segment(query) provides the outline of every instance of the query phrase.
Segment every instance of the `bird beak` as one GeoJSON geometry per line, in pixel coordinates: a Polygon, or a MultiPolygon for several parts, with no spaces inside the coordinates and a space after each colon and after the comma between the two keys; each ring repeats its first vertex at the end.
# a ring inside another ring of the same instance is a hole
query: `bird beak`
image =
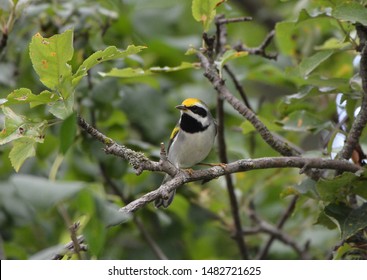
{"type": "Polygon", "coordinates": [[[174,108],[176,108],[180,110],[187,110],[187,107],[183,105],[178,105],[174,108]]]}

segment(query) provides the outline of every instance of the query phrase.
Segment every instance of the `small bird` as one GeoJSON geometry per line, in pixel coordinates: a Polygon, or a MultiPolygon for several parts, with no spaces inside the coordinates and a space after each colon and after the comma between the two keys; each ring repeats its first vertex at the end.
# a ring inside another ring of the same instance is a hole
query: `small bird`
{"type": "MultiPolygon", "coordinates": [[[[180,110],[181,114],[180,118],[176,126],[171,133],[167,152],[168,160],[178,168],[187,168],[191,167],[205,159],[211,150],[214,142],[217,131],[216,123],[207,106],[204,102],[196,98],[188,98],[183,101],[181,105],[175,107],[180,110]]],[[[159,198],[155,200],[155,206],[158,207],[162,206],[166,209],[172,202],[176,191],[172,191],[167,198],[159,198]]],[[[172,177],[167,174],[164,178],[162,184],[170,180],[172,177]]]]}

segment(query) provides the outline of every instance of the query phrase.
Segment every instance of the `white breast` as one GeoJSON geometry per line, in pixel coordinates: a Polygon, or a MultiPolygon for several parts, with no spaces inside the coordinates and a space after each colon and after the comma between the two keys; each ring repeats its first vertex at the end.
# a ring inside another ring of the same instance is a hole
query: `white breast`
{"type": "Polygon", "coordinates": [[[192,134],[184,132],[181,130],[178,134],[176,138],[171,145],[168,157],[171,163],[172,163],[179,168],[186,168],[191,167],[205,159],[211,150],[214,143],[215,135],[215,125],[210,125],[207,130],[203,131],[204,132],[192,133],[192,134]]]}

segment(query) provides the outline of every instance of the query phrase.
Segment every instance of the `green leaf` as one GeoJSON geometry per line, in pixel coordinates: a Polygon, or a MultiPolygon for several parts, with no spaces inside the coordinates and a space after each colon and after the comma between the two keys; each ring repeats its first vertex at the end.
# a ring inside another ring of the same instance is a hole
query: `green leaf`
{"type": "Polygon", "coordinates": [[[358,22],[364,25],[367,25],[367,9],[361,4],[354,2],[350,2],[348,3],[342,4],[333,9],[332,14],[332,16],[339,20],[348,21],[352,23],[354,23],[358,22]]]}
{"type": "Polygon", "coordinates": [[[354,209],[347,206],[343,204],[330,204],[324,208],[325,214],[332,218],[332,219],[337,225],[340,230],[342,240],[348,239],[350,237],[354,235],[361,230],[367,227],[367,203],[363,203],[360,207],[354,209]]]}
{"type": "Polygon", "coordinates": [[[239,52],[232,49],[227,51],[220,57],[220,59],[214,63],[217,65],[220,72],[221,74],[221,71],[224,65],[230,60],[236,59],[248,55],[248,52],[242,51],[239,52]]]}
{"type": "Polygon", "coordinates": [[[26,137],[28,138],[23,138],[13,141],[13,146],[9,154],[9,157],[12,165],[17,173],[24,162],[27,158],[35,156],[35,150],[36,142],[34,139],[30,138],[26,137]]]}
{"type": "Polygon", "coordinates": [[[299,111],[295,111],[291,113],[281,121],[277,121],[276,123],[282,126],[284,130],[303,132],[313,132],[315,133],[331,125],[331,123],[329,122],[325,122],[319,119],[316,115],[312,114],[307,111],[303,110],[299,111]]]}
{"type": "Polygon", "coordinates": [[[349,48],[351,47],[351,43],[349,42],[342,41],[336,38],[329,38],[331,39],[327,40],[320,46],[315,47],[315,50],[321,51],[322,50],[340,50],[344,49],[348,47],[349,48]]]}
{"type": "Polygon", "coordinates": [[[280,22],[276,24],[275,30],[276,32],[275,41],[280,52],[286,55],[295,56],[297,52],[296,50],[297,48],[297,41],[295,37],[294,39],[293,33],[295,29],[295,23],[293,22],[287,22],[283,21],[285,22],[280,22]]]}
{"type": "Polygon", "coordinates": [[[346,172],[332,179],[320,179],[317,183],[316,188],[320,196],[323,201],[333,202],[338,201],[345,201],[347,195],[351,193],[352,185],[359,177],[352,173],[346,172]]]}
{"type": "Polygon", "coordinates": [[[21,115],[18,115],[8,107],[2,107],[2,110],[5,116],[5,124],[4,128],[0,133],[0,145],[2,145],[12,141],[18,139],[25,137],[31,138],[36,142],[42,143],[44,138],[43,131],[47,125],[47,121],[38,122],[34,122],[21,115]]]}
{"type": "Polygon", "coordinates": [[[55,102],[51,104],[50,105],[48,109],[49,109],[49,112],[58,118],[63,120],[65,119],[73,113],[74,99],[74,93],[71,93],[71,94],[67,99],[63,100],[64,99],[59,99],[55,102]]]}
{"type": "Polygon", "coordinates": [[[6,106],[16,104],[24,104],[29,103],[31,108],[35,107],[39,105],[46,104],[53,102],[54,102],[60,98],[55,94],[51,93],[51,92],[46,90],[42,92],[38,95],[34,95],[31,91],[30,89],[25,88],[21,88],[15,90],[8,95],[6,99],[7,101],[5,104],[6,106]]]}
{"type": "Polygon", "coordinates": [[[309,20],[320,18],[329,18],[330,16],[330,10],[332,9],[320,10],[316,9],[311,12],[306,10],[307,9],[302,9],[300,13],[296,22],[298,23],[303,22],[309,20]]]}
{"type": "Polygon", "coordinates": [[[98,51],[94,53],[85,60],[80,66],[76,72],[73,76],[72,83],[74,86],[78,84],[83,77],[87,75],[87,71],[96,65],[103,62],[108,60],[125,58],[131,55],[136,54],[146,48],[145,46],[139,46],[129,45],[126,50],[121,51],[114,46],[110,46],[103,50],[98,51]]]}
{"type": "Polygon", "coordinates": [[[310,57],[307,57],[302,60],[299,66],[299,70],[302,77],[308,76],[313,70],[314,70],[323,62],[329,58],[335,51],[333,50],[323,50],[325,51],[320,51],[316,53],[310,57]]]}
{"type": "MultiPolygon", "coordinates": [[[[277,131],[281,130],[281,127],[273,122],[263,117],[259,116],[259,120],[263,122],[262,123],[272,131],[277,131]]],[[[255,131],[255,129],[253,125],[248,121],[244,121],[241,125],[242,133],[245,135],[251,132],[255,131]]]]}
{"type": "Polygon", "coordinates": [[[122,223],[126,222],[131,219],[131,214],[119,211],[119,207],[116,205],[107,201],[97,198],[96,203],[98,211],[98,215],[106,227],[114,226],[122,223]]]}
{"type": "Polygon", "coordinates": [[[102,250],[105,243],[106,239],[107,230],[103,222],[98,218],[94,216],[91,216],[88,222],[83,231],[83,235],[85,236],[86,242],[88,245],[88,250],[90,250],[91,254],[95,256],[98,256],[101,251],[102,250]]]}
{"type": "Polygon", "coordinates": [[[51,181],[47,179],[39,177],[27,175],[16,175],[11,177],[11,181],[15,186],[19,195],[21,196],[24,201],[26,201],[35,208],[45,210],[55,206],[58,203],[66,199],[74,197],[80,190],[84,188],[84,184],[81,182],[71,182],[51,181]]]}
{"type": "Polygon", "coordinates": [[[204,31],[207,31],[210,27],[210,25],[214,18],[216,14],[216,7],[226,1],[222,0],[193,0],[192,3],[192,14],[195,20],[199,22],[202,22],[204,29],[204,31]]]}
{"type": "Polygon", "coordinates": [[[185,69],[196,68],[201,67],[197,63],[183,62],[178,66],[172,67],[167,66],[163,67],[152,67],[148,69],[152,72],[171,72],[183,70],[185,69]]]}
{"type": "Polygon", "coordinates": [[[74,53],[73,44],[73,33],[70,29],[61,34],[55,35],[49,38],[44,38],[38,33],[32,37],[32,40],[29,47],[31,60],[33,67],[40,78],[40,81],[47,87],[60,93],[63,98],[67,98],[69,96],[71,87],[71,67],[68,63],[72,58],[74,53]]]}
{"type": "Polygon", "coordinates": [[[76,133],[77,125],[76,115],[77,114],[73,113],[63,121],[63,122],[60,129],[60,149],[61,153],[66,154],[67,151],[72,144],[73,144],[76,133]]]}
{"type": "Polygon", "coordinates": [[[306,178],[306,179],[299,183],[294,186],[298,193],[309,196],[311,198],[315,199],[319,197],[317,192],[316,189],[316,182],[310,178],[306,178]]]}
{"type": "Polygon", "coordinates": [[[110,72],[104,73],[106,72],[99,72],[99,74],[103,77],[114,77],[123,78],[123,82],[126,83],[144,83],[156,88],[157,87],[159,86],[158,81],[151,75],[155,74],[152,71],[139,68],[125,68],[121,69],[113,68],[110,72]]]}
{"type": "Polygon", "coordinates": [[[112,77],[127,78],[136,77],[149,76],[153,74],[152,71],[148,70],[145,70],[141,68],[122,68],[124,69],[113,68],[111,71],[107,72],[99,72],[99,74],[103,77],[109,76],[112,77]]]}

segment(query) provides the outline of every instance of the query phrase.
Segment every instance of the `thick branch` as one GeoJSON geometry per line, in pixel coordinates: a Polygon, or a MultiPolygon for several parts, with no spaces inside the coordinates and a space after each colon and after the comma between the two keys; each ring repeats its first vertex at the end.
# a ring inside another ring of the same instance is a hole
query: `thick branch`
{"type": "Polygon", "coordinates": [[[300,168],[301,170],[306,166],[309,168],[337,170],[347,172],[356,172],[363,169],[361,167],[344,160],[334,160],[318,158],[286,157],[273,157],[271,158],[244,159],[220,166],[216,166],[208,169],[186,172],[183,170],[177,173],[173,179],[160,186],[159,188],[144,195],[138,199],[121,208],[120,211],[127,212],[133,212],[160,197],[165,197],[170,192],[176,189],[186,183],[194,181],[207,180],[213,179],[228,174],[239,172],[246,172],[251,170],[275,168],[300,168]]]}
{"type": "MultiPolygon", "coordinates": [[[[83,118],[79,116],[78,121],[79,126],[85,130],[89,134],[94,138],[99,141],[105,145],[105,149],[104,150],[107,154],[111,154],[120,157],[129,162],[133,167],[136,171],[137,175],[141,174],[141,172],[145,170],[152,171],[161,171],[173,176],[177,173],[177,169],[168,161],[164,151],[161,151],[161,159],[159,162],[155,162],[148,159],[143,153],[134,151],[122,145],[118,144],[110,138],[103,134],[86,122],[83,118]]],[[[160,149],[164,149],[163,145],[160,149]]]]}
{"type": "Polygon", "coordinates": [[[188,172],[175,168],[166,158],[163,146],[161,148],[161,159],[159,162],[151,161],[141,153],[132,150],[118,144],[91,126],[83,119],[79,116],[78,121],[79,125],[94,138],[105,144],[105,152],[119,157],[130,162],[137,171],[139,175],[143,170],[152,171],[164,172],[174,177],[156,190],[148,193],[136,200],[121,208],[120,211],[134,212],[148,203],[160,197],[166,197],[168,193],[176,189],[180,186],[188,182],[203,180],[210,180],[222,176],[238,172],[244,172],[257,169],[280,168],[300,168],[302,172],[306,166],[309,169],[328,169],[346,172],[357,172],[363,168],[344,160],[335,160],[318,158],[286,157],[274,157],[254,159],[244,159],[240,160],[220,166],[216,166],[208,169],[192,171],[188,172]]]}

